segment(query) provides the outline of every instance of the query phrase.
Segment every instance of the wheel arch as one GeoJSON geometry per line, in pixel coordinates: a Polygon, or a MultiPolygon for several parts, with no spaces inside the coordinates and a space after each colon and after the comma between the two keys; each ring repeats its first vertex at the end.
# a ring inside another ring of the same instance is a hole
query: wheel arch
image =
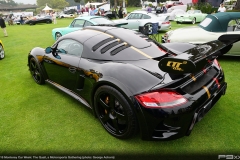
{"type": "Polygon", "coordinates": [[[132,108],[133,106],[133,102],[129,100],[131,99],[132,93],[130,91],[125,85],[113,78],[108,78],[110,79],[103,79],[94,85],[93,90],[92,88],[91,96],[92,108],[94,116],[96,117],[95,109],[94,104],[94,96],[98,88],[99,89],[101,87],[107,85],[105,86],[110,86],[116,89],[123,95],[130,105],[132,108]]]}
{"type": "Polygon", "coordinates": [[[43,50],[44,52],[43,48],[37,47],[35,48],[31,51],[30,52],[28,56],[28,65],[27,63],[28,67],[30,63],[30,59],[33,58],[37,61],[40,67],[42,72],[43,72],[43,75],[45,80],[47,79],[47,75],[45,70],[42,64],[43,57],[44,55],[43,50]]]}

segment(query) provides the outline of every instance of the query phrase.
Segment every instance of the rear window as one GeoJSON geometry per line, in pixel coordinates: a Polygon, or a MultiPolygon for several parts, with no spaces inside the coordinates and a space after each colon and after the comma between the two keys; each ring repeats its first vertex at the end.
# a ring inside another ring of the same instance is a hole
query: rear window
{"type": "Polygon", "coordinates": [[[199,25],[203,27],[207,27],[212,21],[213,20],[209,18],[205,18],[199,25]]]}

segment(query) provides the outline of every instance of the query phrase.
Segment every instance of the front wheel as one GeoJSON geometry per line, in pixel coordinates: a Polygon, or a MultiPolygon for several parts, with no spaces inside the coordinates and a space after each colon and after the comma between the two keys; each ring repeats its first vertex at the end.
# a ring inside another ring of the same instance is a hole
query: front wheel
{"type": "Polygon", "coordinates": [[[34,80],[37,84],[44,84],[44,78],[42,72],[42,71],[39,64],[38,63],[35,59],[35,58],[32,57],[30,60],[29,65],[29,69],[32,76],[34,80]]]}
{"type": "Polygon", "coordinates": [[[62,38],[62,34],[58,32],[55,34],[55,39],[58,40],[61,36],[62,38]]]}
{"type": "Polygon", "coordinates": [[[193,24],[197,23],[196,22],[196,18],[193,18],[192,23],[193,24]]]}
{"type": "Polygon", "coordinates": [[[5,56],[5,52],[3,47],[0,43],[0,60],[4,58],[5,56]]]}
{"type": "Polygon", "coordinates": [[[120,139],[125,139],[129,138],[135,134],[137,134],[136,133],[138,129],[137,120],[133,111],[129,104],[125,98],[119,91],[112,87],[108,86],[101,86],[96,92],[94,96],[94,105],[96,114],[102,125],[108,133],[120,139]]]}

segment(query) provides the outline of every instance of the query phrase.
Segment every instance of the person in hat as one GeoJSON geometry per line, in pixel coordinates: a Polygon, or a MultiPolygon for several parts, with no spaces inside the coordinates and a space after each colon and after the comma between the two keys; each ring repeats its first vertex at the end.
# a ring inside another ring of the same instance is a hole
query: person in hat
{"type": "Polygon", "coordinates": [[[0,16],[0,25],[4,33],[4,36],[7,37],[8,35],[7,36],[6,25],[4,19],[3,20],[2,16],[0,16]]]}

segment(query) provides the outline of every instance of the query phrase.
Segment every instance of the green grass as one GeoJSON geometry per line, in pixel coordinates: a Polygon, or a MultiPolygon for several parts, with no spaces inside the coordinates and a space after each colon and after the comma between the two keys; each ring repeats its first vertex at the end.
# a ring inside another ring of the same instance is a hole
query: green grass
{"type": "MultiPolygon", "coordinates": [[[[240,154],[240,113],[239,109],[240,91],[238,87],[240,74],[239,70],[240,66],[239,59],[233,57],[232,59],[224,57],[220,59],[220,63],[225,72],[228,87],[226,95],[222,97],[212,110],[195,126],[190,136],[171,141],[161,142],[157,141],[142,141],[139,135],[127,140],[120,140],[113,137],[106,132],[98,120],[92,116],[91,111],[87,109],[75,100],[59,90],[49,85],[37,85],[31,77],[27,65],[27,55],[32,48],[37,46],[45,48],[52,45],[54,41],[50,34],[53,28],[66,26],[73,20],[69,19],[60,19],[56,25],[52,24],[45,24],[32,26],[24,25],[7,26],[7,30],[9,37],[3,37],[3,33],[0,31],[0,38],[5,45],[6,57],[0,61],[0,118],[1,122],[0,129],[0,155],[81,155],[86,156],[90,155],[94,156],[101,155],[115,156],[116,160],[121,155],[135,156],[139,155],[146,159],[150,156],[157,156],[154,158],[165,156],[169,156],[175,158],[180,155],[196,155],[195,159],[202,155],[212,155],[215,160],[218,154],[240,154]]],[[[173,28],[189,26],[192,24],[178,25],[172,21],[173,28]]]]}

